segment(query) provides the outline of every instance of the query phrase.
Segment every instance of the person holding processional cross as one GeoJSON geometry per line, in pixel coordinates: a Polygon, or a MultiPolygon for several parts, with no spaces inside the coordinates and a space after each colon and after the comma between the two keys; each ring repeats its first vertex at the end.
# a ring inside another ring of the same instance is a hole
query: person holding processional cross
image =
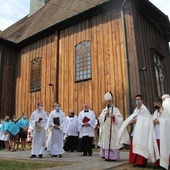
{"type": "MultiPolygon", "coordinates": [[[[104,97],[106,104],[106,108],[102,110],[102,111],[98,118],[100,126],[99,140],[100,152],[100,157],[106,160],[107,161],[116,161],[120,159],[120,151],[119,149],[123,147],[123,143],[125,142],[122,142],[124,140],[128,141],[129,139],[128,140],[129,136],[127,131],[125,136],[124,134],[118,145],[118,141],[117,134],[123,122],[123,118],[118,108],[115,107],[113,101],[113,97],[111,93],[112,92],[107,92],[104,97]]],[[[130,142],[126,142],[125,143],[129,143],[130,142]]]]}

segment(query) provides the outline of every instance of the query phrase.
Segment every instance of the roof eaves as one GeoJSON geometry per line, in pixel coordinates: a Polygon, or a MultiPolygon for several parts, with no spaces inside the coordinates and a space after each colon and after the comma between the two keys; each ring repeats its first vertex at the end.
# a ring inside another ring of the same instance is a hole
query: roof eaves
{"type": "Polygon", "coordinates": [[[80,13],[77,12],[75,15],[71,16],[64,20],[62,20],[54,24],[49,26],[42,30],[38,32],[37,32],[29,37],[23,40],[16,42],[14,42],[21,46],[25,44],[29,43],[33,40],[36,40],[38,38],[43,38],[43,37],[60,30],[65,28],[66,27],[70,25],[73,25],[78,22],[89,17],[91,17],[91,14],[95,14],[96,12],[96,8],[98,8],[99,9],[97,13],[101,12],[107,9],[108,8],[103,8],[102,5],[105,4],[112,2],[113,2],[113,0],[109,0],[105,2],[96,6],[93,6],[93,7],[86,10],[80,13]]]}
{"type": "Polygon", "coordinates": [[[132,1],[136,4],[142,14],[147,18],[148,18],[148,21],[155,25],[158,29],[161,34],[166,38],[169,43],[170,41],[170,22],[168,16],[164,14],[164,13],[148,0],[130,0],[132,1]]]}

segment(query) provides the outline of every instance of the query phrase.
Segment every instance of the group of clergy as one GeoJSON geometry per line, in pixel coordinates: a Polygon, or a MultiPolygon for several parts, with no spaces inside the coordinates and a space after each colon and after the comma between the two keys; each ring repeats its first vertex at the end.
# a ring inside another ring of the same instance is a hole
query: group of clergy
{"type": "Polygon", "coordinates": [[[30,158],[34,158],[38,155],[41,159],[44,153],[44,146],[46,145],[48,153],[49,151],[52,158],[53,157],[57,157],[61,158],[63,154],[65,151],[69,151],[73,152],[77,146],[79,138],[81,138],[82,139],[81,144],[81,149],[83,153],[83,156],[92,156],[92,149],[94,133],[94,129],[96,125],[95,113],[91,110],[89,109],[88,104],[85,103],[83,106],[83,110],[80,112],[78,117],[75,115],[73,110],[69,110],[69,114],[66,118],[64,113],[60,108],[60,103],[55,103],[54,106],[54,110],[50,112],[49,117],[43,109],[43,105],[41,101],[37,104],[37,108],[31,115],[30,120],[30,124],[33,129],[33,134],[32,149],[30,158]],[[63,144],[63,138],[67,138],[65,144],[63,144]]]}
{"type": "Polygon", "coordinates": [[[117,108],[113,104],[113,99],[112,94],[108,92],[105,94],[106,108],[102,112],[98,119],[100,123],[100,133],[99,137],[100,155],[101,157],[107,160],[111,160],[115,161],[120,159],[120,148],[125,144],[130,144],[129,159],[129,163],[133,164],[134,166],[138,166],[142,167],[147,165],[148,158],[154,163],[155,168],[168,169],[169,164],[170,144],[170,136],[168,132],[170,128],[170,111],[169,113],[170,105],[170,99],[169,95],[163,95],[162,98],[156,98],[153,103],[155,110],[152,115],[147,108],[143,103],[143,96],[139,94],[135,96],[135,101],[136,107],[133,113],[124,121],[122,116],[117,108]],[[127,130],[127,126],[132,123],[133,128],[130,138],[127,130]]]}
{"type": "MultiPolygon", "coordinates": [[[[133,113],[124,121],[119,109],[114,106],[113,97],[111,93],[107,92],[104,97],[106,104],[106,108],[104,108],[98,118],[99,126],[99,137],[100,157],[108,161],[116,161],[120,159],[120,149],[126,144],[130,145],[129,158],[129,163],[138,166],[146,166],[149,158],[154,163],[156,168],[161,167],[167,169],[169,165],[170,143],[170,136],[167,131],[170,129],[170,121],[169,102],[170,98],[169,95],[163,95],[162,98],[156,98],[153,103],[155,111],[152,115],[143,103],[143,96],[139,94],[135,96],[135,101],[136,107],[133,113]],[[133,128],[131,135],[129,135],[127,128],[129,124],[132,124],[133,128]]],[[[95,113],[89,109],[87,102],[83,106],[83,110],[76,116],[73,110],[69,110],[69,114],[66,118],[64,112],[60,108],[60,103],[54,103],[54,110],[50,112],[49,118],[43,108],[43,104],[39,102],[36,109],[31,115],[30,122],[33,129],[33,138],[32,149],[30,158],[36,157],[37,155],[41,158],[44,154],[45,136],[46,134],[48,138],[47,150],[51,153],[51,157],[62,157],[63,153],[68,150],[73,151],[77,145],[78,138],[82,138],[82,143],[81,147],[83,154],[82,156],[92,156],[92,147],[94,134],[94,130],[96,126],[96,122],[95,113]],[[65,133],[66,140],[65,146],[63,143],[63,137],[65,133]]]]}

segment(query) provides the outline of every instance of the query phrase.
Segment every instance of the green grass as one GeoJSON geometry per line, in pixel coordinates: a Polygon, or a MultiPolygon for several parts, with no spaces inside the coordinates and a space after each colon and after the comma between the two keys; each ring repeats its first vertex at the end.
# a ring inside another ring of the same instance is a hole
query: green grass
{"type": "Polygon", "coordinates": [[[32,170],[44,168],[60,167],[63,166],[69,165],[72,163],[68,163],[54,162],[49,162],[28,161],[20,160],[4,159],[0,159],[0,170],[32,170]]]}

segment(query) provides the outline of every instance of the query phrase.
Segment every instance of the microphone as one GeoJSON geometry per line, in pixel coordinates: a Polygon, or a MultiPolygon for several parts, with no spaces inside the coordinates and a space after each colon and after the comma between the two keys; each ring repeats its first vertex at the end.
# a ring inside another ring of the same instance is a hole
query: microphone
{"type": "Polygon", "coordinates": [[[110,108],[109,110],[110,106],[108,105],[107,104],[107,108],[109,112],[108,115],[110,115],[110,108]]]}

